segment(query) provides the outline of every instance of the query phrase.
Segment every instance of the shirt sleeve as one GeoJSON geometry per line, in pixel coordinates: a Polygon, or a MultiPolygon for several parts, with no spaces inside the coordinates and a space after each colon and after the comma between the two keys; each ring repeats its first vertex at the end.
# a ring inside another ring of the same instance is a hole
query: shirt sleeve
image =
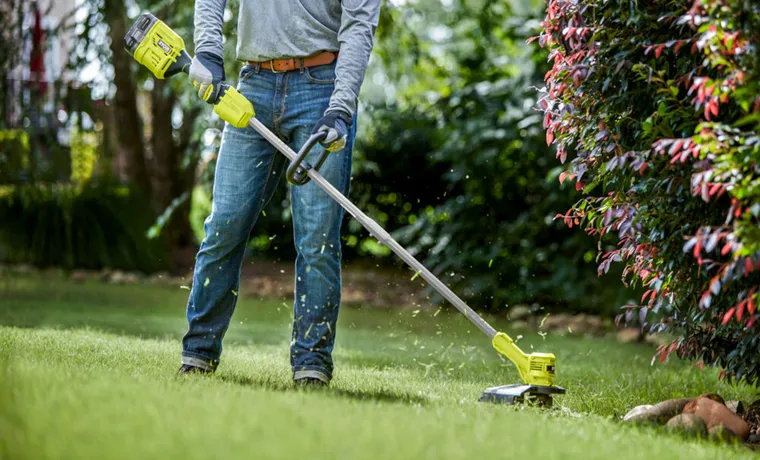
{"type": "Polygon", "coordinates": [[[329,106],[326,112],[340,110],[351,116],[356,112],[358,97],[374,42],[374,34],[378,23],[380,7],[380,0],[342,0],[342,6],[341,25],[338,33],[339,55],[336,66],[336,78],[335,89],[331,97],[329,106]]]}
{"type": "Polygon", "coordinates": [[[223,37],[222,32],[224,13],[227,0],[196,0],[194,11],[194,31],[195,53],[206,52],[222,57],[224,56],[223,47],[223,37]]]}

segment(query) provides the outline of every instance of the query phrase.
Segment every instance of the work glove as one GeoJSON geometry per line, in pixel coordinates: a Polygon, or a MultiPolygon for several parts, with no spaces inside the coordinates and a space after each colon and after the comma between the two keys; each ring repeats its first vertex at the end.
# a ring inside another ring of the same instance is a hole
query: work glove
{"type": "Polygon", "coordinates": [[[219,100],[221,84],[225,81],[224,63],[223,58],[214,54],[206,52],[200,52],[195,55],[192,61],[189,71],[189,79],[191,84],[198,89],[198,94],[201,99],[212,105],[219,100]]]}
{"type": "Polygon", "coordinates": [[[320,143],[327,150],[333,152],[343,149],[345,146],[348,133],[348,127],[351,123],[351,117],[343,111],[336,110],[336,111],[327,112],[316,124],[313,129],[312,134],[323,133],[327,134],[320,143]]]}

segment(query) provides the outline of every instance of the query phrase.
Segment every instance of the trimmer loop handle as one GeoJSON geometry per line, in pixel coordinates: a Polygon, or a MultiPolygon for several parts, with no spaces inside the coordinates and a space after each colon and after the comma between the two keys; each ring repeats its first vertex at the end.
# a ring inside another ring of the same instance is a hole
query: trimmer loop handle
{"type": "Polygon", "coordinates": [[[327,132],[319,132],[311,135],[304,145],[302,146],[297,155],[291,162],[287,169],[286,177],[289,182],[294,185],[303,185],[309,182],[308,171],[313,168],[318,171],[326,159],[330,152],[326,149],[323,150],[315,166],[313,166],[304,160],[313,147],[327,136],[327,132]]]}

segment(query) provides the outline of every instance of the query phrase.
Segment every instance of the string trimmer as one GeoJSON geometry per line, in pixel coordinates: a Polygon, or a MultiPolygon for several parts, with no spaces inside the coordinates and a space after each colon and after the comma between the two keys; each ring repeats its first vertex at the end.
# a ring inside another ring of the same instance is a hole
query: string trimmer
{"type": "MultiPolygon", "coordinates": [[[[397,242],[378,224],[366,215],[318,173],[319,169],[329,152],[324,150],[314,166],[304,160],[312,148],[319,142],[324,134],[313,134],[297,154],[256,119],[252,104],[234,88],[224,84],[220,92],[221,96],[213,109],[224,120],[238,128],[251,126],[291,161],[287,169],[287,180],[295,186],[302,185],[311,180],[336,201],[381,243],[387,246],[486,335],[490,338],[495,349],[514,363],[524,383],[487,388],[479,400],[483,401],[504,402],[511,404],[526,401],[534,401],[547,408],[552,402],[552,394],[565,393],[564,389],[554,385],[555,367],[555,355],[550,353],[524,353],[507,334],[497,331],[397,242]]],[[[124,40],[125,48],[139,63],[149,69],[157,79],[163,79],[188,70],[192,59],[185,49],[184,40],[164,23],[149,13],[143,13],[130,28],[124,40]]]]}

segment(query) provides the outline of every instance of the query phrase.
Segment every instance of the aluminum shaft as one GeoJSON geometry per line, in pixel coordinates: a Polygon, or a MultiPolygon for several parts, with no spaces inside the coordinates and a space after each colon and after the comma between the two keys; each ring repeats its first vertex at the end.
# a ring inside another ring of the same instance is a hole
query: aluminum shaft
{"type": "MultiPolygon", "coordinates": [[[[308,170],[308,175],[315,183],[348,212],[375,238],[382,244],[387,246],[435,289],[440,294],[459,310],[462,314],[490,338],[494,337],[497,331],[470,307],[402,246],[385,230],[377,223],[365,214],[315,170],[308,170]]],[[[276,135],[253,116],[248,123],[291,161],[296,157],[296,153],[276,135]]]]}

